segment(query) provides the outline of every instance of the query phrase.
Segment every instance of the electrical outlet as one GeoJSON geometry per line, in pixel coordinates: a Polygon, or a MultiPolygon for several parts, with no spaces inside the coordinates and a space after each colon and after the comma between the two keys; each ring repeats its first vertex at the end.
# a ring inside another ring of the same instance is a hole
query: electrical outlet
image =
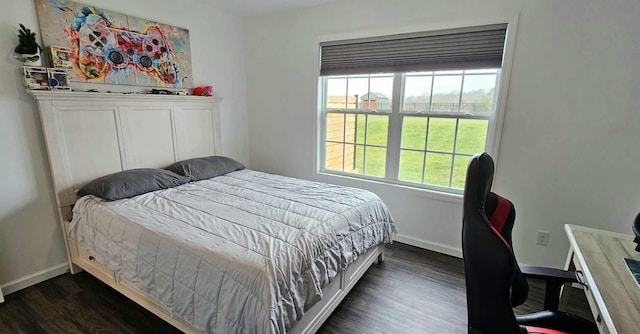
{"type": "Polygon", "coordinates": [[[549,231],[545,231],[539,230],[538,233],[537,242],[536,242],[538,245],[547,246],[549,241],[550,233],[549,231]]]}

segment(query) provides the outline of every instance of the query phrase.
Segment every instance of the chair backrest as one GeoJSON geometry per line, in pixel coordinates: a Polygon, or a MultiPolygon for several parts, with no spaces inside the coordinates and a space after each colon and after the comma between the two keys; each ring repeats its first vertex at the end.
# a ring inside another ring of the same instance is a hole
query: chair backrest
{"type": "Polygon", "coordinates": [[[487,154],[483,153],[472,158],[468,168],[464,194],[464,209],[462,239],[467,295],[468,324],[470,332],[515,334],[521,331],[511,307],[521,304],[527,298],[528,286],[520,271],[512,250],[511,232],[515,218],[515,210],[511,202],[489,191],[493,182],[494,164],[493,159],[487,154]]]}

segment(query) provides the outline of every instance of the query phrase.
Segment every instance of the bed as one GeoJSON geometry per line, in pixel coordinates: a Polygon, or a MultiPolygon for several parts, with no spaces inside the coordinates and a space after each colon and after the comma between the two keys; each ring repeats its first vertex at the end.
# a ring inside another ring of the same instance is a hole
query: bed
{"type": "Polygon", "coordinates": [[[92,196],[78,197],[76,191],[91,179],[113,172],[141,167],[162,167],[185,158],[220,154],[219,98],[130,96],[110,94],[31,92],[38,101],[63,233],[67,246],[71,273],[85,270],[184,332],[239,333],[314,333],[373,262],[382,259],[384,243],[389,242],[394,228],[390,214],[380,199],[370,192],[245,170],[113,202],[107,202],[92,196]]]}

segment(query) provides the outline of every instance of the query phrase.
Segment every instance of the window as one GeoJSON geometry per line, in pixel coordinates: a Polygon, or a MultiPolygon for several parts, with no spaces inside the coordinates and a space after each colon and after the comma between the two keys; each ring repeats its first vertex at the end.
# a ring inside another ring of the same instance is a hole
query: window
{"type": "MultiPolygon", "coordinates": [[[[464,186],[467,166],[472,155],[488,150],[495,131],[497,100],[501,78],[501,64],[506,26],[500,26],[502,33],[498,38],[499,60],[468,61],[469,57],[461,57],[466,63],[443,65],[444,61],[424,66],[403,66],[387,73],[382,73],[376,69],[393,69],[392,65],[376,63],[377,67],[370,67],[371,61],[377,62],[380,57],[379,53],[370,61],[362,62],[359,67],[353,64],[367,57],[367,50],[379,50],[368,45],[357,59],[348,61],[342,69],[339,63],[344,60],[332,56],[344,54],[345,42],[336,44],[343,49],[331,54],[323,43],[321,70],[326,58],[330,65],[321,75],[321,135],[320,170],[324,172],[350,175],[424,187],[459,194],[464,186]]],[[[450,34],[459,38],[462,33],[468,41],[470,29],[445,33],[456,48],[461,49],[450,34]]],[[[358,46],[369,43],[348,41],[347,47],[358,46]]],[[[443,34],[427,34],[427,39],[437,37],[441,43],[443,34]]],[[[391,42],[401,40],[400,45],[407,44],[406,40],[395,37],[391,42]]],[[[486,33],[487,27],[470,31],[486,33]]],[[[391,55],[395,58],[399,49],[397,45],[391,55]]],[[[389,44],[389,38],[382,38],[384,44],[389,44]]],[[[426,44],[433,46],[430,39],[426,44]]],[[[474,44],[471,50],[478,50],[474,44]]]]}

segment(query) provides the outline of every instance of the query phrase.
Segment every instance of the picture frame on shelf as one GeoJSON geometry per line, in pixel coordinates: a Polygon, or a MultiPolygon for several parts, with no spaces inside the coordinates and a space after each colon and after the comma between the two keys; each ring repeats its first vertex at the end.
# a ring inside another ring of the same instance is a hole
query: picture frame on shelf
{"type": "Polygon", "coordinates": [[[25,87],[26,89],[37,90],[50,90],[49,77],[47,69],[48,68],[40,67],[23,66],[23,76],[25,87]]]}
{"type": "Polygon", "coordinates": [[[53,45],[48,47],[52,67],[56,68],[73,69],[73,64],[71,58],[71,49],[67,47],[55,46],[53,45]]]}
{"type": "Polygon", "coordinates": [[[69,83],[69,73],[67,69],[59,68],[47,68],[49,84],[50,89],[55,90],[71,90],[69,83]]]}

